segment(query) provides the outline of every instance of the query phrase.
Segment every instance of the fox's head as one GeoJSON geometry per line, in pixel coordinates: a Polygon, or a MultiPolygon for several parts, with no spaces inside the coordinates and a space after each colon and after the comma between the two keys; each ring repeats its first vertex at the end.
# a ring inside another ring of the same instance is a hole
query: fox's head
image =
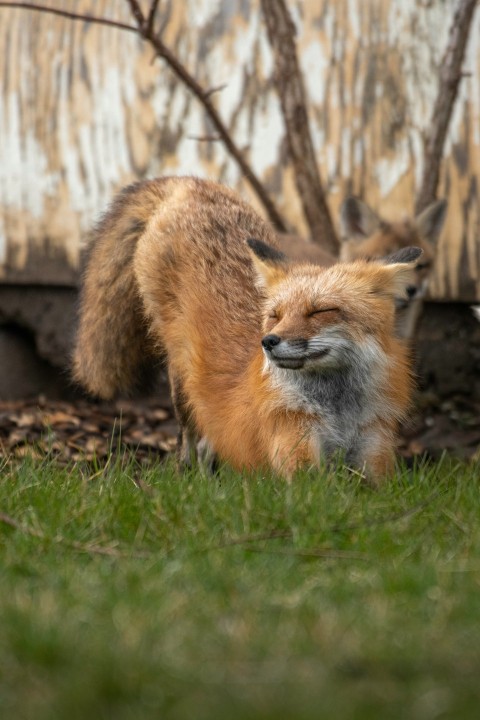
{"type": "Polygon", "coordinates": [[[436,254],[437,241],[444,223],[448,203],[444,200],[434,201],[424,211],[414,218],[407,218],[397,222],[387,222],[374,212],[366,203],[355,197],[349,197],[342,204],[340,213],[342,242],[340,256],[343,261],[350,261],[360,258],[374,260],[411,246],[419,247],[423,252],[416,266],[412,281],[407,290],[407,298],[397,298],[396,332],[400,337],[412,339],[421,309],[421,300],[427,289],[436,254]]]}
{"type": "Polygon", "coordinates": [[[446,200],[439,200],[432,203],[415,218],[407,218],[397,222],[387,222],[374,212],[366,203],[355,197],[349,197],[342,203],[340,214],[342,242],[340,256],[342,261],[350,261],[360,258],[372,260],[381,258],[407,247],[416,246],[423,250],[421,258],[417,263],[412,281],[407,293],[409,300],[422,297],[427,289],[428,281],[434,262],[436,253],[436,244],[445,220],[447,205],[446,200]]]}
{"type": "Polygon", "coordinates": [[[367,341],[374,339],[379,347],[385,349],[394,333],[395,298],[405,297],[414,277],[416,262],[422,253],[421,249],[413,247],[406,248],[380,261],[374,262],[359,260],[349,263],[339,263],[326,269],[315,265],[290,263],[283,254],[260,241],[251,239],[247,241],[250,248],[258,287],[264,299],[264,313],[262,346],[267,359],[277,367],[298,370],[315,371],[332,370],[355,364],[358,353],[367,347],[367,341]]]}

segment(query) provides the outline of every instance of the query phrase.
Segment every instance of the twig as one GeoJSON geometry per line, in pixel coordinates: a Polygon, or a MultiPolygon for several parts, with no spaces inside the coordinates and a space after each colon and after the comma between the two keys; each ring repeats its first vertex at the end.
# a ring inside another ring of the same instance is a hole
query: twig
{"type": "Polygon", "coordinates": [[[244,549],[250,552],[274,554],[279,555],[293,556],[305,558],[326,559],[335,559],[360,560],[367,561],[372,559],[364,553],[352,551],[345,551],[326,548],[307,548],[303,549],[287,548],[262,548],[247,545],[244,549]]]}
{"type": "Polygon", "coordinates": [[[376,518],[367,519],[366,521],[362,522],[353,523],[345,525],[338,524],[331,527],[331,531],[338,532],[356,530],[397,521],[405,519],[421,511],[440,495],[441,495],[441,491],[437,490],[427,497],[426,499],[406,510],[384,516],[380,516],[376,518]]]}
{"type": "Polygon", "coordinates": [[[204,92],[204,97],[208,98],[209,97],[215,93],[221,91],[227,87],[227,83],[224,83],[217,86],[215,86],[205,91],[204,92]]]}
{"type": "MultiPolygon", "coordinates": [[[[336,524],[325,530],[325,532],[347,532],[353,530],[362,529],[392,522],[396,522],[407,518],[421,511],[427,506],[437,497],[441,494],[441,490],[437,490],[420,503],[403,511],[384,516],[368,519],[361,522],[346,524],[336,524]]],[[[290,539],[294,536],[291,529],[274,528],[268,531],[235,537],[222,541],[216,545],[205,548],[198,552],[218,550],[234,546],[243,546],[248,547],[250,543],[262,541],[267,541],[279,539],[290,539]]]]}
{"type": "MultiPolygon", "coordinates": [[[[97,554],[105,556],[114,557],[138,558],[140,559],[150,557],[152,554],[145,552],[123,552],[111,547],[106,547],[94,544],[85,544],[78,541],[70,541],[60,536],[52,538],[52,542],[58,542],[79,552],[90,554],[97,554]]],[[[49,540],[42,532],[24,525],[12,517],[4,513],[0,512],[0,522],[14,528],[24,534],[43,540],[49,540]]]]}
{"type": "Polygon", "coordinates": [[[303,81],[297,57],[295,38],[295,28],[284,0],[260,0],[269,40],[273,52],[275,65],[274,80],[280,100],[285,124],[289,153],[293,166],[297,188],[312,239],[334,254],[338,256],[339,244],[325,196],[316,160],[308,119],[303,81]]]}
{"type": "Polygon", "coordinates": [[[186,139],[202,142],[217,142],[221,140],[222,139],[218,136],[208,135],[203,136],[189,135],[186,139]]]}
{"type": "Polygon", "coordinates": [[[148,24],[145,19],[143,13],[137,0],[126,0],[129,5],[132,13],[136,21],[140,31],[143,35],[143,32],[148,31],[148,24]]]}
{"type": "Polygon", "coordinates": [[[20,531],[25,534],[35,537],[39,538],[44,539],[43,533],[32,528],[29,528],[23,525],[18,521],[10,516],[4,513],[0,512],[0,522],[20,531]]]}
{"type": "Polygon", "coordinates": [[[159,1],[160,0],[152,0],[147,21],[147,29],[149,32],[153,32],[154,26],[155,17],[159,1]]]}
{"type": "Polygon", "coordinates": [[[159,57],[165,60],[173,72],[183,83],[202,103],[211,121],[228,151],[238,164],[248,182],[254,190],[265,209],[271,222],[278,231],[287,232],[287,227],[276,206],[261,182],[245,159],[241,151],[233,140],[226,126],[211,101],[212,90],[205,90],[189,72],[173,53],[163,42],[160,35],[154,33],[153,29],[149,28],[141,11],[138,0],[126,0],[130,7],[137,21],[139,33],[156,51],[159,57]]]}
{"type": "Polygon", "coordinates": [[[292,539],[293,534],[291,529],[272,529],[272,530],[259,533],[240,536],[228,539],[207,549],[211,550],[222,549],[228,547],[266,540],[281,539],[292,539]]]}
{"type": "Polygon", "coordinates": [[[2,0],[0,3],[0,7],[18,8],[42,12],[59,16],[72,20],[79,20],[125,30],[131,32],[138,33],[137,27],[128,24],[102,17],[72,12],[28,2],[5,2],[2,0]]]}
{"type": "Polygon", "coordinates": [[[440,65],[439,87],[424,145],[424,163],[422,179],[416,202],[415,209],[417,214],[426,208],[435,198],[439,183],[440,169],[446,137],[460,81],[465,75],[461,69],[477,0],[459,0],[458,5],[453,17],[446,50],[440,65]]]}
{"type": "Polygon", "coordinates": [[[106,547],[93,544],[84,544],[77,541],[69,541],[62,537],[54,539],[79,552],[90,554],[97,554],[111,557],[122,558],[146,559],[151,557],[151,553],[148,552],[132,551],[123,552],[110,547],[106,547]]]}

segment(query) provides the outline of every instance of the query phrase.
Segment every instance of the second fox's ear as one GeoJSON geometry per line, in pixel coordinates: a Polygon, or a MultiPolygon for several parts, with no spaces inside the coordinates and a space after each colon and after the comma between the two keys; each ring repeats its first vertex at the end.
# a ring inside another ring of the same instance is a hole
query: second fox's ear
{"type": "Polygon", "coordinates": [[[282,252],[263,242],[257,239],[249,238],[247,242],[255,271],[257,276],[257,284],[259,287],[266,288],[282,280],[285,276],[287,264],[287,258],[282,252]]]}
{"type": "Polygon", "coordinates": [[[409,246],[395,252],[383,258],[383,263],[388,265],[392,264],[401,263],[411,263],[418,260],[423,253],[422,249],[418,247],[413,246],[409,246]]]}
{"type": "Polygon", "coordinates": [[[440,235],[446,216],[448,205],[447,200],[444,199],[433,202],[422,212],[415,218],[415,223],[420,234],[423,238],[431,242],[435,243],[440,235]]]}
{"type": "Polygon", "coordinates": [[[379,229],[382,223],[380,217],[364,202],[355,196],[350,196],[345,199],[342,204],[340,210],[340,215],[341,235],[343,240],[362,239],[371,235],[379,229]]]}
{"type": "Polygon", "coordinates": [[[415,270],[418,260],[423,253],[421,249],[417,247],[406,247],[388,256],[381,261],[384,266],[384,277],[385,283],[382,290],[397,298],[408,299],[408,288],[415,283],[415,270]]]}

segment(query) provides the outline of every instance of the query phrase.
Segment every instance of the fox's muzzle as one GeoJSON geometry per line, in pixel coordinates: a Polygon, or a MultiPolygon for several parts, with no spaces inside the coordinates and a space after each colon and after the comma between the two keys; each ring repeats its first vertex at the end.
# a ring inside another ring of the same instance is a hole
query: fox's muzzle
{"type": "Polygon", "coordinates": [[[279,336],[275,334],[268,334],[262,340],[262,346],[266,355],[273,363],[279,367],[289,369],[300,369],[304,367],[306,363],[320,359],[329,353],[329,347],[310,347],[309,343],[306,339],[284,340],[279,336]]]}
{"type": "Polygon", "coordinates": [[[265,336],[262,340],[262,345],[265,350],[269,351],[281,342],[281,338],[277,335],[273,334],[270,334],[265,336]]]}

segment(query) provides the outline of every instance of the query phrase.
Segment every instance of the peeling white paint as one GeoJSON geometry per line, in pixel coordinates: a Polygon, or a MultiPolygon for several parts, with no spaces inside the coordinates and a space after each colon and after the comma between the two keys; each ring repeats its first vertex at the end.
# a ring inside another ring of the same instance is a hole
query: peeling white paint
{"type": "Polygon", "coordinates": [[[235,130],[235,136],[238,146],[242,148],[249,146],[251,141],[249,126],[249,116],[248,107],[242,106],[238,114],[236,119],[235,130]]]}
{"type": "Polygon", "coordinates": [[[251,148],[251,161],[256,171],[260,176],[278,162],[279,146],[284,134],[284,127],[281,117],[279,100],[272,91],[265,97],[265,112],[256,116],[252,135],[251,148]]]}
{"type": "MultiPolygon", "coordinates": [[[[154,110],[157,121],[158,127],[170,126],[167,116],[167,108],[171,95],[166,83],[158,83],[152,95],[152,106],[154,110]]],[[[133,100],[129,103],[133,106],[133,100]]],[[[134,87],[133,83],[131,87],[134,87]]]]}
{"type": "Polygon", "coordinates": [[[259,33],[260,19],[260,13],[251,13],[250,17],[250,21],[246,28],[242,28],[240,32],[236,33],[233,38],[232,49],[233,67],[230,65],[230,71],[234,71],[241,72],[242,68],[251,65],[252,61],[254,46],[259,33]]]}
{"type": "MultiPolygon", "coordinates": [[[[206,177],[207,174],[204,168],[200,153],[202,142],[193,138],[205,136],[206,131],[204,113],[199,103],[191,101],[188,112],[183,119],[184,132],[175,149],[174,162],[174,175],[195,175],[199,177],[206,177]]],[[[169,174],[171,170],[169,167],[169,174]]]]}
{"type": "Polygon", "coordinates": [[[266,78],[270,77],[272,75],[274,67],[273,56],[266,34],[262,33],[259,38],[259,51],[261,64],[261,68],[263,72],[263,77],[266,78]]]}
{"type": "Polygon", "coordinates": [[[185,94],[180,88],[176,88],[173,93],[171,103],[170,114],[168,120],[168,126],[171,132],[178,132],[178,127],[184,118],[187,105],[187,97],[185,94]]]}
{"type": "Polygon", "coordinates": [[[323,105],[325,101],[325,93],[326,89],[325,84],[326,72],[329,65],[329,61],[325,54],[321,43],[317,40],[309,43],[306,48],[302,50],[301,59],[301,67],[308,94],[312,102],[323,105]]]}
{"type": "Polygon", "coordinates": [[[43,150],[30,129],[22,135],[20,127],[20,97],[15,93],[11,93],[5,98],[0,95],[0,194],[4,205],[9,208],[16,209],[22,209],[26,207],[34,218],[40,219],[44,211],[44,193],[51,195],[55,192],[58,180],[53,173],[49,173],[47,159],[43,150]]]}
{"type": "Polygon", "coordinates": [[[329,182],[333,181],[337,173],[337,160],[336,149],[330,144],[325,147],[326,159],[327,173],[329,182]]]}
{"type": "Polygon", "coordinates": [[[292,19],[295,26],[297,36],[302,36],[304,31],[304,24],[301,15],[299,6],[292,4],[290,4],[288,8],[292,19]]]}
{"type": "Polygon", "coordinates": [[[422,5],[414,0],[391,0],[387,40],[390,46],[402,48],[401,58],[402,62],[402,77],[405,83],[409,108],[413,123],[418,127],[424,127],[429,120],[437,92],[437,84],[432,80],[437,77],[438,64],[446,44],[451,17],[454,5],[453,0],[431,5],[422,5]],[[415,17],[415,33],[412,33],[412,21],[415,17]]]}
{"type": "Polygon", "coordinates": [[[424,163],[423,142],[421,132],[417,129],[412,129],[410,136],[411,147],[413,154],[413,164],[415,183],[416,188],[420,187],[424,163]]]}
{"type": "Polygon", "coordinates": [[[480,8],[477,8],[474,18],[469,41],[466,51],[466,60],[464,64],[465,70],[471,73],[472,77],[462,80],[466,87],[466,91],[470,101],[472,110],[472,122],[473,140],[476,145],[480,145],[480,78],[478,75],[478,68],[480,68],[480,8]]]}
{"type": "Polygon", "coordinates": [[[343,177],[349,177],[351,173],[351,157],[350,150],[351,136],[351,132],[349,128],[345,127],[342,131],[341,139],[342,149],[341,157],[342,159],[342,163],[341,172],[343,177]]]}
{"type": "Polygon", "coordinates": [[[220,11],[221,0],[195,0],[191,7],[191,11],[189,15],[189,20],[193,27],[204,27],[210,19],[212,17],[220,11]]]}
{"type": "Polygon", "coordinates": [[[407,137],[402,139],[395,149],[395,156],[390,158],[381,158],[375,165],[375,174],[381,196],[385,197],[391,192],[401,177],[408,171],[410,162],[408,143],[407,137]]]}
{"type": "Polygon", "coordinates": [[[348,0],[348,16],[350,25],[352,32],[353,38],[358,41],[360,37],[361,33],[361,29],[360,16],[358,10],[358,0],[348,0]]]}
{"type": "Polygon", "coordinates": [[[228,73],[224,71],[222,80],[220,78],[218,84],[222,84],[225,80],[225,87],[219,92],[217,101],[219,110],[221,116],[228,125],[231,121],[232,115],[241,100],[243,85],[243,78],[239,72],[228,73]]]}
{"type": "Polygon", "coordinates": [[[364,145],[358,137],[354,142],[353,162],[354,166],[359,167],[363,164],[364,151],[364,145]]]}
{"type": "Polygon", "coordinates": [[[313,146],[316,153],[319,154],[323,152],[326,144],[326,134],[324,128],[317,123],[311,121],[311,133],[313,146]]]}
{"type": "Polygon", "coordinates": [[[5,265],[7,258],[7,239],[5,230],[5,226],[2,218],[0,216],[0,265],[5,265]]]}

